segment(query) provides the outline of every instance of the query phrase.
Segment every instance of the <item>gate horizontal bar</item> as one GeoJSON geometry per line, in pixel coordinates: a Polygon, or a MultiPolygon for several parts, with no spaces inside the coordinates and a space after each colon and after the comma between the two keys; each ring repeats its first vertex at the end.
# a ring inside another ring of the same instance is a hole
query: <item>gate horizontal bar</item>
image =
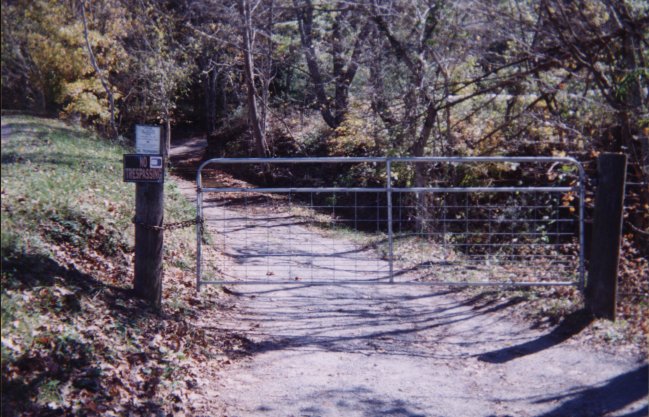
{"type": "Polygon", "coordinates": [[[576,159],[569,157],[535,156],[485,156],[463,157],[448,157],[442,156],[436,157],[433,156],[429,157],[304,157],[264,158],[213,158],[202,163],[201,167],[211,163],[223,164],[284,163],[290,164],[309,163],[357,163],[370,162],[374,163],[391,161],[396,162],[447,162],[456,163],[493,162],[534,163],[561,162],[579,164],[576,159]]]}
{"type": "MultiPolygon", "coordinates": [[[[248,192],[267,193],[367,193],[386,192],[388,188],[375,187],[371,188],[355,187],[293,187],[261,188],[208,187],[200,189],[200,192],[211,192],[234,193],[248,192]]],[[[434,193],[491,192],[502,192],[506,193],[519,192],[566,192],[577,191],[578,189],[574,187],[398,187],[390,189],[394,192],[413,192],[434,193]]]]}
{"type": "Polygon", "coordinates": [[[387,188],[376,187],[372,188],[354,187],[347,188],[343,187],[289,187],[267,188],[231,188],[211,187],[199,189],[202,192],[213,192],[234,193],[239,192],[274,193],[342,193],[353,192],[360,193],[385,192],[387,188]]]}
{"type": "Polygon", "coordinates": [[[462,163],[496,162],[507,163],[536,163],[559,162],[572,163],[570,164],[580,165],[578,161],[571,157],[536,156],[484,156],[464,157],[433,156],[429,157],[385,157],[394,163],[403,162],[439,162],[462,163]]]}
{"type": "Polygon", "coordinates": [[[214,163],[215,164],[267,164],[284,163],[289,164],[312,163],[379,163],[384,162],[388,159],[385,157],[303,157],[289,158],[286,157],[282,158],[214,158],[203,162],[199,168],[200,171],[205,165],[214,163]]]}
{"type": "Polygon", "coordinates": [[[565,192],[576,191],[577,189],[573,187],[500,187],[494,186],[492,187],[396,187],[392,188],[392,192],[423,192],[438,193],[487,192],[503,192],[507,193],[518,192],[565,192]]]}
{"type": "Polygon", "coordinates": [[[296,281],[292,280],[276,281],[249,280],[247,281],[201,281],[200,285],[300,285],[305,286],[316,285],[320,286],[327,285],[368,285],[411,286],[488,286],[492,287],[503,286],[526,287],[532,287],[536,286],[540,287],[549,286],[578,286],[578,282],[562,281],[530,282],[490,282],[474,281],[464,282],[416,281],[391,282],[386,280],[382,281],[358,281],[352,280],[330,281],[296,281]]]}

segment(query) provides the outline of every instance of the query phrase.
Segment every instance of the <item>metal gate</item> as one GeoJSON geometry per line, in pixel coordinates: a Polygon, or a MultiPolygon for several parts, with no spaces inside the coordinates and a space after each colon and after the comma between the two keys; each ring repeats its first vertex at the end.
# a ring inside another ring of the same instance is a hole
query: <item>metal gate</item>
{"type": "Polygon", "coordinates": [[[380,284],[434,285],[584,286],[584,170],[578,161],[564,157],[497,157],[335,158],[221,158],[208,160],[200,166],[197,175],[197,216],[209,231],[204,237],[201,226],[197,228],[197,287],[208,284],[380,284]],[[253,186],[234,177],[253,178],[258,184],[272,178],[273,187],[253,186]],[[204,244],[216,246],[209,254],[201,250],[204,244]]]}

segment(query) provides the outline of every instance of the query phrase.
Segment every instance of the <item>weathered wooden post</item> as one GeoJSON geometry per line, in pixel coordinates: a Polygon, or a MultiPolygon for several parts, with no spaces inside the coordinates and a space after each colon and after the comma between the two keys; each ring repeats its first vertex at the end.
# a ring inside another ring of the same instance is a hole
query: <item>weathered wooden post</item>
{"type": "Polygon", "coordinates": [[[161,303],[163,268],[162,264],[163,258],[163,213],[164,187],[163,183],[137,183],[136,188],[135,243],[135,259],[134,290],[137,296],[146,300],[157,310],[161,308],[161,303]]]}
{"type": "Polygon", "coordinates": [[[622,230],[623,207],[627,157],[622,154],[601,154],[597,160],[598,180],[595,201],[595,213],[593,225],[591,249],[587,284],[585,293],[587,307],[595,317],[615,320],[617,293],[617,276],[622,230]]]}
{"type": "Polygon", "coordinates": [[[160,127],[137,125],[136,130],[136,154],[124,155],[124,181],[136,183],[135,244],[134,288],[136,295],[146,300],[158,311],[161,307],[162,284],[163,270],[162,264],[163,258],[163,220],[164,198],[164,158],[161,152],[164,146],[160,132],[160,127]]]}

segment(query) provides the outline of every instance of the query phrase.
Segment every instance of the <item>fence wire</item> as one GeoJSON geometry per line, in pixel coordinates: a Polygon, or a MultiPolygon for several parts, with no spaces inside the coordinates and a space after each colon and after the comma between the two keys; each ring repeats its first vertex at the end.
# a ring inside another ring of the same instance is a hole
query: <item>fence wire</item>
{"type": "Polygon", "coordinates": [[[205,162],[198,173],[198,215],[211,232],[211,242],[223,256],[216,259],[203,259],[199,235],[198,284],[372,284],[389,283],[431,285],[579,285],[583,282],[583,171],[576,161],[566,158],[410,158],[396,159],[360,158],[350,161],[337,158],[313,158],[306,160],[217,159],[205,162]],[[281,186],[249,188],[243,183],[232,184],[218,178],[229,178],[215,169],[203,185],[202,175],[209,164],[243,173],[289,169],[291,179],[281,186]],[[537,167],[528,171],[515,165],[512,173],[495,178],[493,164],[526,164],[537,167]],[[357,177],[358,186],[336,187],[336,178],[349,182],[350,172],[365,174],[357,177]],[[309,173],[316,169],[329,183],[314,185],[309,173]],[[291,171],[292,164],[302,165],[291,171]]]}

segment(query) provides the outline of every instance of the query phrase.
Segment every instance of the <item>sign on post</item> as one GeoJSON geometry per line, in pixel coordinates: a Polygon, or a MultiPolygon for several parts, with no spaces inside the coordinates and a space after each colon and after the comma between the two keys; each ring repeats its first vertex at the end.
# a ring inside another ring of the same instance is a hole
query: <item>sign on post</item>
{"type": "Polygon", "coordinates": [[[161,129],[159,126],[143,125],[136,125],[135,129],[136,145],[136,153],[141,154],[150,154],[157,155],[161,154],[161,129]]]}
{"type": "Polygon", "coordinates": [[[162,155],[128,154],[123,154],[123,182],[148,183],[160,183],[164,182],[164,167],[162,155]]]}

